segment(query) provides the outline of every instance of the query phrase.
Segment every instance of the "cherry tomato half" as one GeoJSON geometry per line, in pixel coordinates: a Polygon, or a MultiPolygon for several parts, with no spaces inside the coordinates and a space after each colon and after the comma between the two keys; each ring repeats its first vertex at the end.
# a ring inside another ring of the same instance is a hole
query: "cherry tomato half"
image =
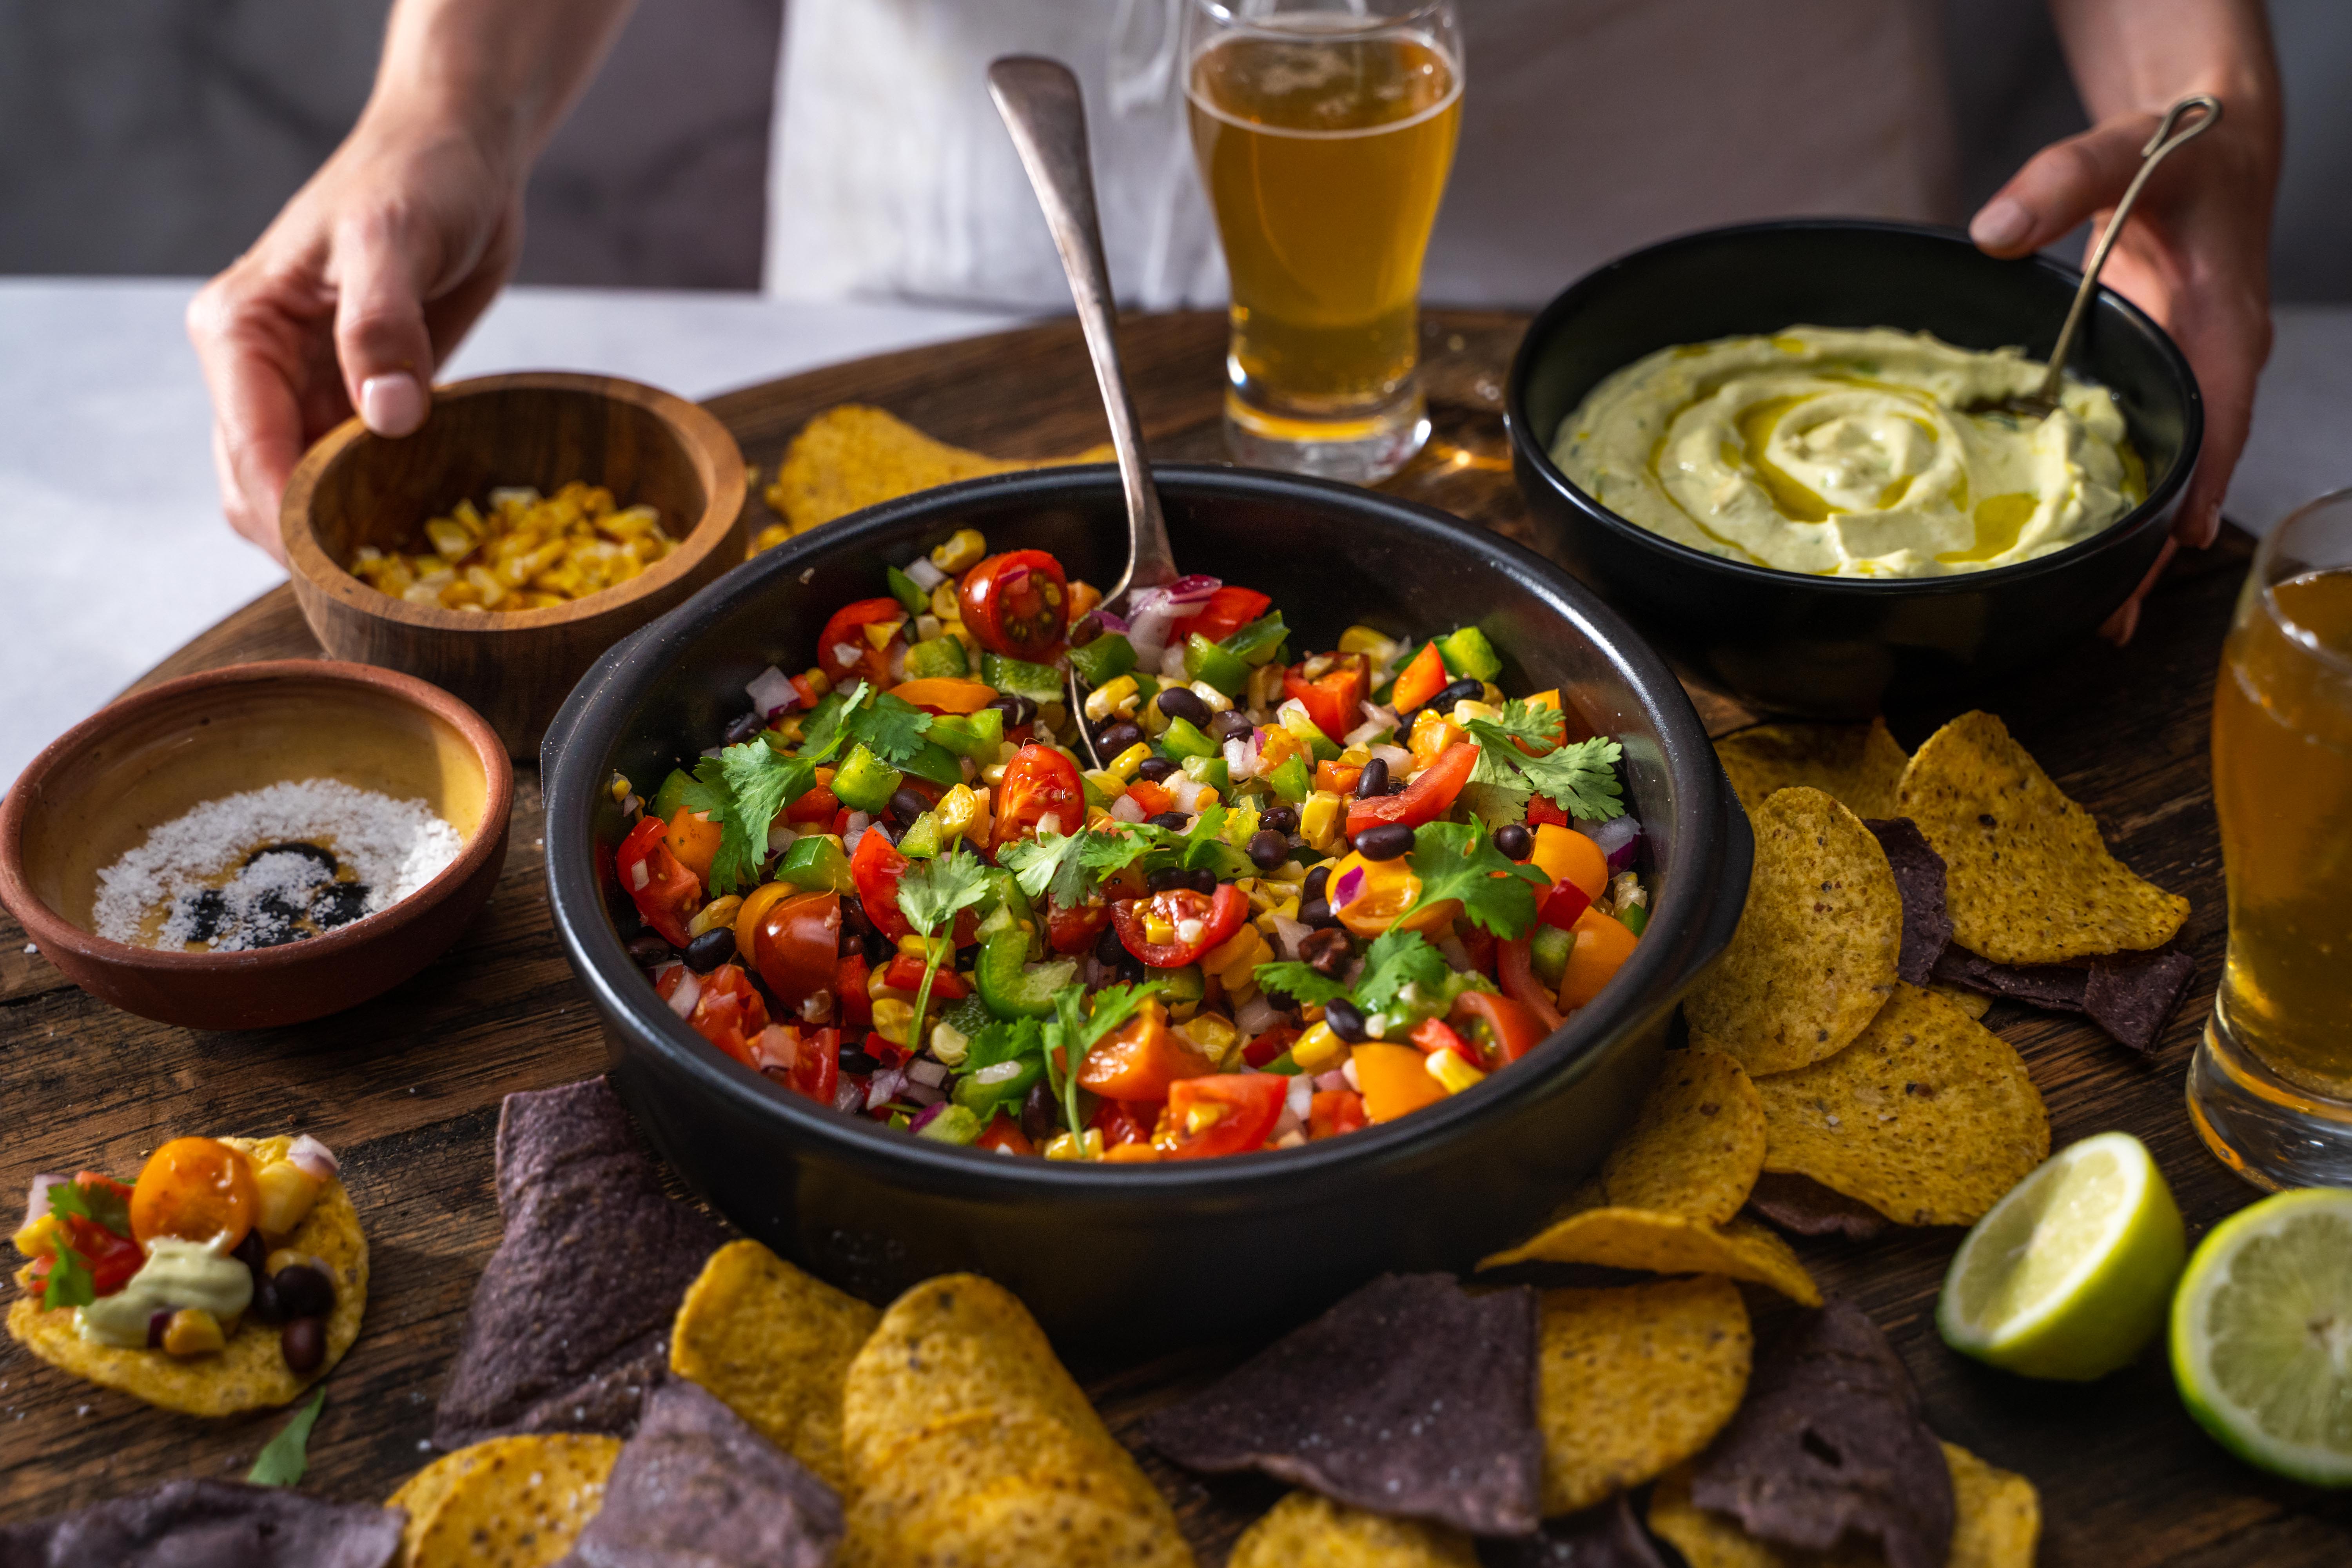
{"type": "MultiPolygon", "coordinates": [[[[120,1291],[145,1264],[146,1256],[137,1242],[117,1235],[92,1221],[75,1215],[60,1215],[61,1240],[75,1252],[89,1273],[93,1293],[101,1298],[120,1291]]],[[[54,1254],[45,1254],[35,1260],[29,1272],[29,1289],[37,1297],[43,1289],[55,1261],[54,1254]]]]}
{"type": "Polygon", "coordinates": [[[648,816],[640,821],[614,852],[615,877],[648,924],[673,947],[684,948],[690,940],[686,925],[703,900],[703,886],[693,871],[685,866],[666,842],[669,826],[657,817],[648,816]]]}
{"type": "MultiPolygon", "coordinates": [[[[724,1053],[750,1067],[759,1067],[751,1044],[770,1023],[764,1000],[741,966],[730,962],[699,977],[699,990],[687,1022],[696,1032],[724,1053]]],[[[656,982],[656,990],[666,1002],[676,994],[688,973],[682,964],[665,969],[656,982]]]]}
{"type": "Polygon", "coordinates": [[[881,933],[894,941],[913,932],[899,908],[897,896],[899,879],[908,868],[909,863],[882,834],[869,829],[861,837],[850,861],[850,873],[866,916],[881,933]]]}
{"type": "MultiPolygon", "coordinates": [[[[908,620],[907,611],[895,598],[882,597],[853,602],[835,612],[821,631],[817,650],[817,664],[835,683],[860,678],[883,688],[890,685],[889,645],[875,648],[865,628],[870,625],[908,620]]],[[[903,641],[903,633],[891,638],[893,643],[903,641]]]]}
{"type": "Polygon", "coordinates": [[[831,1018],[843,917],[839,894],[830,891],[801,892],[774,900],[758,917],[749,952],[739,950],[769,988],[779,1006],[814,1025],[831,1018]]]}
{"type": "Polygon", "coordinates": [[[1481,991],[1467,991],[1456,1000],[1448,1018],[1458,1038],[1478,1053],[1481,1066],[1489,1071],[1516,1061],[1541,1044],[1557,1023],[1548,1024],[1533,1008],[1511,997],[1481,991]]]}
{"type": "Polygon", "coordinates": [[[1281,1117],[1290,1079],[1277,1073],[1213,1075],[1181,1079],[1171,1086],[1166,1109],[1160,1118],[1152,1142],[1168,1159],[1194,1159],[1245,1152],[1260,1148],[1281,1117]]]}
{"type": "Polygon", "coordinates": [[[1400,794],[1357,800],[1349,806],[1345,830],[1350,841],[1368,828],[1384,823],[1398,823],[1416,827],[1445,815],[1468,781],[1479,755],[1476,743],[1463,741],[1449,747],[1413,776],[1400,794]]]}
{"type": "Polygon", "coordinates": [[[1090,951],[1109,921],[1109,909],[1097,900],[1070,910],[1048,900],[1046,923],[1048,942],[1054,952],[1065,954],[1076,954],[1090,951]]]}
{"type": "Polygon", "coordinates": [[[1171,625],[1171,641],[1181,644],[1187,636],[1197,633],[1213,642],[1220,641],[1265,615],[1271,604],[1269,596],[1244,587],[1223,586],[1215,590],[1198,615],[1178,619],[1171,625]]]}
{"type": "Polygon", "coordinates": [[[143,1247],[160,1237],[208,1244],[219,1238],[223,1251],[233,1249],[251,1227],[259,1200],[252,1161],[241,1152],[209,1137],[186,1137],[169,1141],[155,1151],[140,1173],[130,1198],[129,1212],[133,1238],[143,1247]]]}
{"type": "Polygon", "coordinates": [[[1234,935],[1247,915],[1248,899],[1236,885],[1225,882],[1211,896],[1188,889],[1171,889],[1113,902],[1110,914],[1125,948],[1148,966],[1163,969],[1188,966],[1234,935]]]}
{"type": "Polygon", "coordinates": [[[1053,816],[1056,830],[1066,835],[1077,833],[1086,822],[1083,786],[1076,768],[1067,756],[1045,745],[1024,745],[1006,765],[995,806],[995,843],[998,847],[1033,835],[1045,816],[1053,816]]]}
{"type": "Polygon", "coordinates": [[[824,1106],[831,1107],[838,1081],[839,1030],[829,1027],[808,1031],[771,1023],[751,1043],[753,1063],[763,1075],[824,1106]]]}
{"type": "Polygon", "coordinates": [[[1283,678],[1285,696],[1300,701],[1318,729],[1330,740],[1339,741],[1360,722],[1362,701],[1369,689],[1369,666],[1365,655],[1339,655],[1322,674],[1309,679],[1304,664],[1285,671],[1283,678]]]}
{"type": "Polygon", "coordinates": [[[1080,1066],[1077,1081],[1087,1090],[1118,1101],[1159,1101],[1166,1100],[1171,1087],[1177,1080],[1209,1075],[1215,1065],[1170,1026],[1166,1009],[1157,999],[1145,1002],[1124,1025],[1092,1047],[1080,1066]]]}
{"type": "Polygon", "coordinates": [[[963,622],[982,647],[1001,655],[1033,662],[1046,662],[1063,642],[1067,626],[1068,587],[1063,566],[1053,555],[1041,551],[1021,550],[989,557],[970,569],[958,589],[963,622]]]}

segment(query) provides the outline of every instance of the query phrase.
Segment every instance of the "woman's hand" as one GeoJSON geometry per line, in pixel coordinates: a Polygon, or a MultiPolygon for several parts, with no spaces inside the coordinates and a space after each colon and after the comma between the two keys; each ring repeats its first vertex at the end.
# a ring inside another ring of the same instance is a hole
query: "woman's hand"
{"type": "Polygon", "coordinates": [[[308,445],[355,410],[382,436],[406,436],[423,424],[436,368],[490,301],[514,266],[521,233],[521,170],[457,123],[395,113],[368,116],[280,214],[252,248],[195,296],[186,320],[215,405],[214,449],[225,510],[236,531],[282,561],[278,504],[291,470],[308,445]]]}

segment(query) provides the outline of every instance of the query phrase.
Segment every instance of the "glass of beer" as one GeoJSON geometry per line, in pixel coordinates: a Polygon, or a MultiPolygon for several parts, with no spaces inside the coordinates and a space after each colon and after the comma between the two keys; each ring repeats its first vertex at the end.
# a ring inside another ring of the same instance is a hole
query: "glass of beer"
{"type": "Polygon", "coordinates": [[[1184,39],[1192,137],[1223,246],[1231,286],[1226,423],[1229,448],[1241,462],[1364,483],[1386,477],[1407,462],[1428,437],[1426,405],[1418,380],[1418,300],[1422,263],[1454,154],[1462,95],[1462,51],[1453,0],[1191,0],[1184,39]]]}
{"type": "Polygon", "coordinates": [[[2190,1113],[2210,1147],[2242,1176],[2262,1186],[2352,1185],[2352,489],[2324,496],[2285,520],[2263,542],[2238,605],[2215,693],[2212,773],[2228,890],[2228,952],[2213,1013],[2189,1073],[2190,1113]]]}

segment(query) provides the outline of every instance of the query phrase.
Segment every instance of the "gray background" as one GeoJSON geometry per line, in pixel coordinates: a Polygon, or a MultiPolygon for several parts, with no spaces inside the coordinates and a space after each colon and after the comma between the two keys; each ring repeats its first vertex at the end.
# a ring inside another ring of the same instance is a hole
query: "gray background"
{"type": "MultiPolygon", "coordinates": [[[[203,275],[230,261],[344,133],[366,97],[388,0],[0,0],[0,274],[203,275]]],[[[607,65],[542,162],[530,188],[521,281],[554,284],[753,289],[759,286],[769,116],[780,26],[781,0],[644,0],[607,65]]],[[[2276,236],[2274,282],[2284,302],[2352,299],[2352,5],[2344,0],[2272,0],[2287,89],[2289,142],[2276,236]]],[[[2034,148],[2084,122],[2040,0],[1947,0],[1948,54],[1960,133],[1962,195],[1973,207],[2034,148]]]]}

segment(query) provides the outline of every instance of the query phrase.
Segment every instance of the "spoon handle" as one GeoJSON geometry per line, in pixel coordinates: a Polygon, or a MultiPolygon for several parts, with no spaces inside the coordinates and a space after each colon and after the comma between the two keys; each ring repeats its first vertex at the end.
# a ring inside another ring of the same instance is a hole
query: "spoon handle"
{"type": "Polygon", "coordinates": [[[2179,100],[2168,110],[2142,152],[2143,163],[2118,202],[2086,265],[2082,280],[2052,353],[2036,397],[2054,405],[2063,384],[2063,368],[2109,253],[2133,205],[2150,175],[2167,156],[2219,122],[2223,109],[2219,99],[2201,93],[2179,100]],[[2192,110],[2201,111],[2193,122],[2182,127],[2180,121],[2192,110]]]}
{"type": "Polygon", "coordinates": [[[1072,289],[1077,314],[1103,397],[1125,495],[1130,540],[1127,571],[1105,594],[1105,604],[1115,604],[1129,588],[1163,586],[1178,577],[1158,496],[1147,466],[1137,416],[1123,377],[1115,334],[1114,301],[1100,237],[1082,98],[1076,77],[1059,61],[1039,57],[1010,56],[995,59],[987,70],[991,93],[1010,132],[1042,208],[1072,289]]]}

